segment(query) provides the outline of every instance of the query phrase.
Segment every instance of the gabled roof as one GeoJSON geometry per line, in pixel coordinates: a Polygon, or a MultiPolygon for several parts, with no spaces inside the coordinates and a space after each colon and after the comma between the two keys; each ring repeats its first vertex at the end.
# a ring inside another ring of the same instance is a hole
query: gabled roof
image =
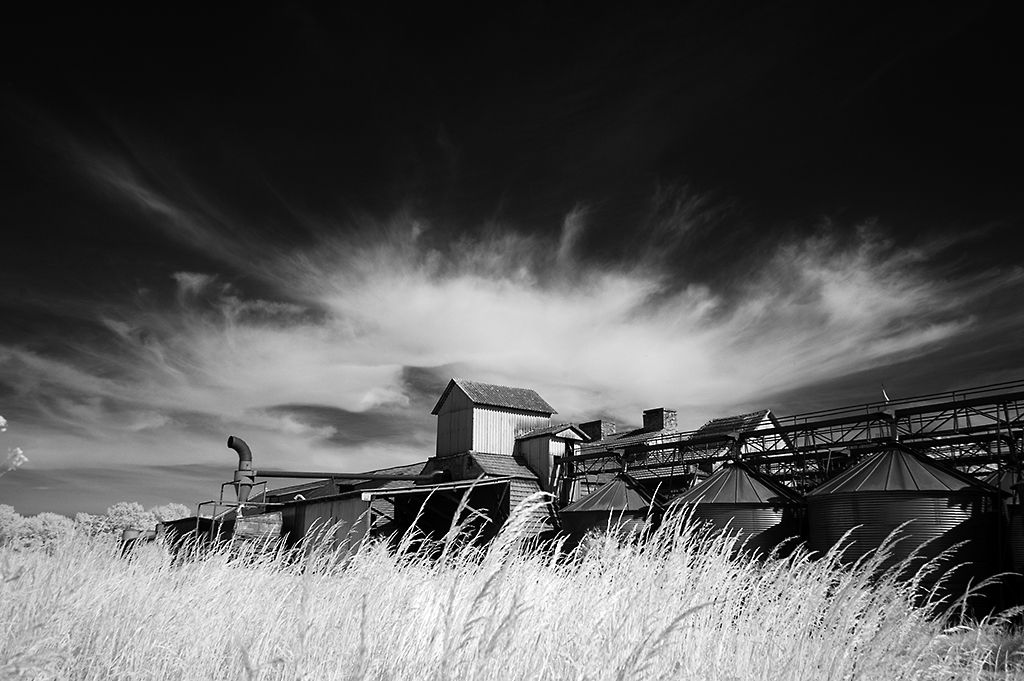
{"type": "Polygon", "coordinates": [[[557,424],[550,426],[534,429],[521,434],[516,437],[517,440],[523,440],[545,435],[557,436],[565,431],[571,431],[584,440],[588,440],[588,436],[579,427],[574,424],[557,424]]]}
{"type": "Polygon", "coordinates": [[[758,411],[713,419],[704,424],[692,436],[696,438],[735,432],[742,432],[756,429],[770,412],[769,408],[758,411]]]}
{"type": "Polygon", "coordinates": [[[960,472],[946,468],[928,457],[898,443],[893,442],[893,446],[875,454],[809,492],[808,497],[842,493],[874,491],[981,491],[995,493],[994,489],[960,472]]]}
{"type": "Polygon", "coordinates": [[[537,477],[530,469],[512,457],[507,455],[481,452],[469,452],[469,455],[485,475],[493,477],[512,477],[536,481],[537,477]]]}
{"type": "Polygon", "coordinates": [[[481,383],[464,379],[452,378],[431,413],[436,415],[454,387],[459,387],[474,404],[501,407],[544,414],[549,416],[557,412],[534,390],[481,383]]]}
{"type": "Polygon", "coordinates": [[[662,435],[670,436],[675,434],[675,431],[669,431],[664,429],[648,430],[641,427],[626,432],[610,434],[606,437],[600,440],[596,440],[586,443],[588,450],[593,451],[601,446],[610,450],[621,449],[627,446],[641,444],[645,444],[655,438],[662,435]]]}
{"type": "Polygon", "coordinates": [[[704,481],[673,499],[673,504],[697,503],[706,504],[769,504],[773,505],[799,503],[800,499],[798,495],[780,484],[741,463],[727,463],[704,481]]]}
{"type": "Polygon", "coordinates": [[[594,511],[601,512],[639,512],[646,511],[652,506],[652,499],[635,480],[625,473],[620,473],[612,479],[587,496],[561,510],[560,513],[586,512],[594,511]]]}

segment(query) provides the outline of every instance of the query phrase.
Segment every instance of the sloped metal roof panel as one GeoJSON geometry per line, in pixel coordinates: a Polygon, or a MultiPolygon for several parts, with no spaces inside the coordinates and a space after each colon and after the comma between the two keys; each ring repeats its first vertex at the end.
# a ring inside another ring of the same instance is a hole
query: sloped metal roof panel
{"type": "Polygon", "coordinates": [[[800,497],[789,489],[741,463],[727,463],[703,482],[673,499],[673,504],[693,503],[712,504],[767,504],[776,505],[782,503],[789,504],[800,503],[800,497]]]}
{"type": "Polygon", "coordinates": [[[855,492],[894,491],[947,492],[974,490],[979,491],[990,491],[986,485],[966,475],[944,467],[927,457],[897,443],[893,446],[875,454],[809,492],[807,497],[855,492]]]}
{"type": "Polygon", "coordinates": [[[645,511],[651,506],[652,501],[648,494],[633,480],[627,474],[619,474],[587,496],[561,510],[562,513],[598,511],[602,512],[613,511],[645,511]]]}

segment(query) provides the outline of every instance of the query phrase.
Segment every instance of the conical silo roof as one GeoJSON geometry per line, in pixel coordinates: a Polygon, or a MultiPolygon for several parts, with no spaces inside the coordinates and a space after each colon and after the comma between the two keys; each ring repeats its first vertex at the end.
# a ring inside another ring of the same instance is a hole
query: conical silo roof
{"type": "Polygon", "coordinates": [[[708,504],[761,504],[800,503],[800,497],[782,485],[741,463],[737,462],[726,464],[700,484],[673,499],[673,504],[697,503],[708,504]]]}
{"type": "Polygon", "coordinates": [[[652,505],[651,497],[644,491],[636,481],[626,474],[620,473],[592,493],[560,511],[562,513],[597,511],[606,513],[610,511],[641,512],[647,511],[652,505]]]}
{"type": "Polygon", "coordinates": [[[1005,468],[1000,471],[995,471],[983,479],[984,483],[1000,489],[1006,493],[1013,493],[1013,485],[1018,484],[1022,481],[1022,477],[1012,468],[1005,468]]]}
{"type": "Polygon", "coordinates": [[[893,446],[875,454],[809,492],[807,497],[855,492],[892,491],[952,492],[961,491],[986,492],[995,493],[993,489],[983,483],[955,470],[942,466],[928,457],[895,442],[893,446]]]}

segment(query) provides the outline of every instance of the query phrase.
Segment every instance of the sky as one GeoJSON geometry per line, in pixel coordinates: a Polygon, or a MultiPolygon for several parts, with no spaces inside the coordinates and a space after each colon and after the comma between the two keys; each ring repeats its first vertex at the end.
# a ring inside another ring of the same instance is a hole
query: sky
{"type": "Polygon", "coordinates": [[[271,8],[232,9],[145,3],[130,9],[7,9],[0,30],[0,363],[0,456],[19,447],[28,462],[0,476],[0,501],[22,512],[100,513],[117,501],[197,503],[215,497],[236,466],[228,435],[248,441],[257,467],[358,472],[427,459],[434,450],[434,404],[451,376],[536,389],[567,423],[601,418],[637,426],[644,408],[674,407],[684,429],[712,418],[766,407],[781,415],[880,399],[882,383],[893,398],[1023,378],[1022,129],[1017,99],[1024,63],[1010,3],[739,3],[707,1],[643,13],[631,7],[587,9],[528,2],[509,7],[408,7],[393,3],[278,4],[271,8]]]}

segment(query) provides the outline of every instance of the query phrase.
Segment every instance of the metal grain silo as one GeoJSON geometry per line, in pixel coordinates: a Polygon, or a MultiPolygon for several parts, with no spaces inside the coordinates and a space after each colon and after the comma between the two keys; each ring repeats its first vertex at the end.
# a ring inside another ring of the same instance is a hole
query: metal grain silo
{"type": "Polygon", "coordinates": [[[620,473],[587,496],[561,510],[559,514],[563,530],[571,536],[578,539],[591,530],[600,530],[608,527],[609,523],[624,531],[640,530],[646,527],[650,517],[659,510],[658,505],[639,483],[626,473],[620,473]]]}
{"type": "Polygon", "coordinates": [[[902,531],[903,540],[894,547],[885,568],[908,557],[914,549],[920,549],[923,559],[934,558],[941,552],[963,542],[939,571],[928,578],[924,586],[929,588],[941,575],[947,578],[944,593],[955,598],[963,594],[968,585],[998,572],[1000,547],[997,490],[898,443],[891,445],[816,488],[806,495],[809,519],[809,549],[825,553],[851,528],[856,528],[850,536],[852,543],[843,551],[842,560],[853,561],[878,548],[891,533],[904,523],[908,523],[902,531]],[[954,566],[968,562],[967,566],[954,570],[954,566]]]}
{"type": "Polygon", "coordinates": [[[1021,490],[1024,485],[1024,476],[1013,467],[1000,469],[984,479],[984,483],[1001,490],[1005,544],[1003,552],[1005,570],[1016,574],[1006,578],[1009,593],[1008,598],[1013,600],[1013,604],[1024,604],[1024,549],[1024,507],[1021,503],[1021,490]]]}
{"type": "Polygon", "coordinates": [[[704,481],[672,500],[672,506],[687,511],[694,520],[709,523],[717,529],[737,533],[745,549],[764,554],[769,553],[786,540],[800,535],[800,519],[802,500],[799,495],[741,462],[726,464],[704,481]]]}

